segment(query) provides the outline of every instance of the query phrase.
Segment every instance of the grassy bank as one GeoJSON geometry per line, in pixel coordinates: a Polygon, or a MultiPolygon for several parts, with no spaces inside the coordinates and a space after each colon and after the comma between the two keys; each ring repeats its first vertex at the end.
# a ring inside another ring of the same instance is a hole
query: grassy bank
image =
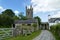
{"type": "Polygon", "coordinates": [[[50,30],[53,34],[55,36],[56,40],[60,40],[60,24],[55,24],[57,25],[52,25],[51,28],[51,30],[50,30]]]}
{"type": "Polygon", "coordinates": [[[60,40],[60,37],[58,36],[59,35],[51,31],[54,36],[56,40],[60,40]]]}
{"type": "Polygon", "coordinates": [[[34,32],[30,35],[24,36],[19,36],[7,39],[5,40],[31,40],[37,36],[41,33],[40,29],[39,31],[34,32]]]}

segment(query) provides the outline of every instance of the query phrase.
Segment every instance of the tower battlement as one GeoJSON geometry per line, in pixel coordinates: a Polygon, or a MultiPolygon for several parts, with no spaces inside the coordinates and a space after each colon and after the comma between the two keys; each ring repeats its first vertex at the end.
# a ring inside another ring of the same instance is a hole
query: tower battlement
{"type": "Polygon", "coordinates": [[[28,19],[32,19],[33,17],[33,8],[31,4],[30,6],[26,6],[26,16],[28,19]]]}

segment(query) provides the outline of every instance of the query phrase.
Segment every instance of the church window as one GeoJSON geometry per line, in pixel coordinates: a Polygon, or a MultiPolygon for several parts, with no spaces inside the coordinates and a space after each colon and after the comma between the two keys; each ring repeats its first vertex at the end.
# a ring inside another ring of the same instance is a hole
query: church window
{"type": "Polygon", "coordinates": [[[28,12],[28,16],[29,14],[31,12],[28,12]]]}
{"type": "Polygon", "coordinates": [[[31,26],[31,24],[26,24],[29,26],[31,26]]]}

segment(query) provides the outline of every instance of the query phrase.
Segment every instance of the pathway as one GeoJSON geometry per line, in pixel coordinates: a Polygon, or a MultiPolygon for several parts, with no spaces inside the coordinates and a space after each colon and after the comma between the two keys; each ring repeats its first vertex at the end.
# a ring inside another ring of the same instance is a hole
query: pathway
{"type": "Polygon", "coordinates": [[[50,32],[46,30],[42,30],[41,34],[34,39],[32,40],[55,40],[55,39],[52,34],[51,32],[50,34],[50,32]]]}

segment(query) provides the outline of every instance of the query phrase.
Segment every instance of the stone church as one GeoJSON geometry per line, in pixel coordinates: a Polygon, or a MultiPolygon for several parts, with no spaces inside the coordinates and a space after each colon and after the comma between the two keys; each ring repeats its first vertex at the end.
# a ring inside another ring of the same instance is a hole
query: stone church
{"type": "Polygon", "coordinates": [[[13,36],[14,36],[26,33],[25,31],[24,33],[24,30],[29,32],[28,33],[34,32],[35,30],[39,30],[38,23],[37,19],[34,19],[33,16],[33,9],[32,5],[28,7],[26,5],[26,14],[27,20],[16,20],[13,25],[13,27],[15,27],[13,31],[13,36]]]}

